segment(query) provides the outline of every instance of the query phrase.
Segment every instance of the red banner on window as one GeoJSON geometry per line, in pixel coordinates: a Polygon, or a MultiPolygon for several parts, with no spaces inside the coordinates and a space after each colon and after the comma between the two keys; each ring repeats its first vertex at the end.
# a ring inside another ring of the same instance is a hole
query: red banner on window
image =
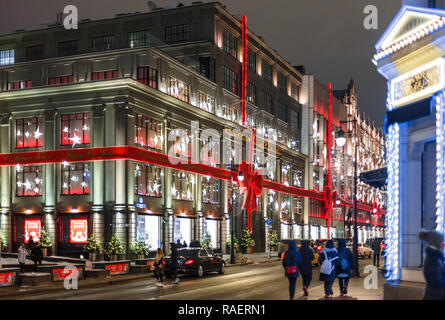
{"type": "Polygon", "coordinates": [[[63,280],[67,277],[71,275],[74,277],[79,277],[81,273],[81,268],[60,268],[56,269],[53,269],[53,276],[55,281],[59,281],[63,280]],[[77,276],[76,274],[77,272],[77,276]]]}
{"type": "Polygon", "coordinates": [[[38,242],[40,239],[41,224],[41,220],[39,219],[25,219],[25,228],[24,226],[25,232],[25,240],[24,238],[25,243],[29,243],[29,238],[32,237],[33,241],[34,242],[38,242]]]}
{"type": "Polygon", "coordinates": [[[8,286],[13,285],[13,284],[15,281],[15,272],[9,272],[5,273],[0,273],[0,286],[8,286]]]}
{"type": "Polygon", "coordinates": [[[88,239],[88,219],[70,219],[70,243],[87,243],[88,239]]]}
{"type": "Polygon", "coordinates": [[[113,264],[107,265],[104,267],[108,270],[110,270],[110,275],[112,275],[128,273],[128,263],[124,263],[126,264],[113,264]]]}

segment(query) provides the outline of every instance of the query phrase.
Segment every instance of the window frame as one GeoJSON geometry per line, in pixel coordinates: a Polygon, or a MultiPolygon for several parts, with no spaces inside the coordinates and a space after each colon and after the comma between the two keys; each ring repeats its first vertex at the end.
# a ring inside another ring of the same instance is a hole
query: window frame
{"type": "Polygon", "coordinates": [[[64,165],[63,163],[61,166],[61,196],[82,195],[91,195],[91,166],[89,162],[81,162],[79,163],[75,163],[64,165]],[[77,193],[71,192],[72,186],[71,184],[72,178],[71,172],[79,172],[82,171],[82,179],[83,177],[82,183],[87,180],[88,185],[86,187],[82,186],[83,193],[77,193]],[[65,180],[65,172],[68,172],[68,184],[67,188],[64,188],[65,180]],[[85,173],[87,169],[89,173],[89,176],[86,180],[85,173]],[[65,189],[68,189],[68,192],[64,192],[65,189]],[[70,169],[74,167],[76,169],[70,169]]]}
{"type": "Polygon", "coordinates": [[[36,146],[25,146],[25,132],[25,126],[31,126],[35,124],[36,126],[36,130],[40,128],[42,131],[43,129],[43,117],[39,116],[35,117],[23,118],[17,118],[15,122],[16,126],[15,129],[15,141],[16,139],[15,148],[18,149],[22,149],[39,148],[43,147],[43,132],[41,132],[41,134],[38,139],[34,138],[36,146]],[[18,141],[19,125],[21,131],[20,135],[22,138],[22,145],[21,148],[18,144],[18,141]],[[29,124],[29,122],[30,121],[33,123],[29,124]],[[24,122],[26,121],[27,123],[24,122]]]}
{"type": "Polygon", "coordinates": [[[26,165],[19,168],[22,170],[18,171],[16,168],[16,189],[15,196],[20,198],[25,197],[38,197],[43,196],[43,165],[26,165]],[[33,194],[26,194],[24,183],[20,188],[18,185],[19,182],[24,181],[27,174],[30,175],[34,174],[34,172],[36,176],[35,178],[40,180],[40,183],[37,183],[34,179],[35,188],[33,188],[29,188],[35,193],[33,194]],[[36,187],[40,190],[37,192],[35,192],[36,187]],[[19,194],[19,189],[22,189],[21,194],[19,194]],[[29,170],[25,173],[25,168],[29,170]],[[31,171],[32,168],[36,171],[31,171]],[[19,180],[19,176],[21,176],[20,178],[19,180]]]}

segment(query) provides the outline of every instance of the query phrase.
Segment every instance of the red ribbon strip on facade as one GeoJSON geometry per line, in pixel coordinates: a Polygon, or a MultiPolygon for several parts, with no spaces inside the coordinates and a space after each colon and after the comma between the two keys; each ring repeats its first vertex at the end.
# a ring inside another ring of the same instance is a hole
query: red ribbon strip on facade
{"type": "Polygon", "coordinates": [[[259,174],[258,170],[254,171],[251,164],[245,162],[241,162],[239,166],[239,170],[238,179],[241,189],[244,194],[244,198],[242,206],[242,209],[246,209],[249,216],[253,211],[257,211],[257,197],[262,194],[263,184],[263,178],[261,174],[259,174]]]}

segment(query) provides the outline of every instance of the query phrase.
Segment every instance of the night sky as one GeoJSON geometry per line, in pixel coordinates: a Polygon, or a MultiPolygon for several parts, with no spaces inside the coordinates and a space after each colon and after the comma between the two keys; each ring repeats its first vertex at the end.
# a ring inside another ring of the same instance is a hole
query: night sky
{"type": "MultiPolygon", "coordinates": [[[[221,3],[226,5],[229,12],[235,15],[245,14],[248,19],[248,27],[264,39],[266,43],[276,50],[293,65],[305,65],[307,72],[313,73],[318,80],[323,83],[332,82],[334,90],[345,89],[351,77],[355,80],[358,93],[358,101],[361,112],[365,112],[378,126],[382,125],[385,111],[386,89],[386,80],[378,74],[371,60],[375,52],[374,45],[397,12],[401,5],[401,0],[222,0],[221,3]],[[379,30],[366,30],[363,26],[364,15],[363,10],[365,5],[376,5],[379,10],[379,30]]],[[[0,34],[9,33],[18,29],[36,29],[43,22],[55,21],[57,12],[62,12],[65,5],[72,4],[79,8],[79,20],[87,18],[94,19],[113,17],[117,13],[148,12],[147,0],[127,0],[123,1],[111,0],[21,0],[7,1],[1,0],[0,5],[0,34]]],[[[153,0],[159,6],[174,3],[168,0],[153,0]]],[[[183,0],[182,3],[189,4],[195,0],[183,0]]]]}

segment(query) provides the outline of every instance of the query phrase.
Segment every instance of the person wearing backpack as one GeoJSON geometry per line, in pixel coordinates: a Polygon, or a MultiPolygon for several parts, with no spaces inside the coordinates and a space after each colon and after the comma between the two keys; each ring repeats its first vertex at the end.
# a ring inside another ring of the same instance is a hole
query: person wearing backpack
{"type": "Polygon", "coordinates": [[[345,239],[339,239],[338,244],[338,257],[337,262],[338,261],[336,268],[336,274],[339,281],[340,293],[342,297],[347,295],[347,291],[348,285],[352,270],[351,268],[353,259],[352,253],[349,248],[346,247],[346,243],[345,239]]]}
{"type": "Polygon", "coordinates": [[[301,267],[302,262],[300,254],[297,250],[297,245],[295,241],[290,241],[288,245],[288,250],[286,251],[282,261],[282,264],[285,270],[285,275],[288,279],[289,283],[289,290],[290,300],[293,300],[294,298],[296,283],[301,267]]]}
{"type": "Polygon", "coordinates": [[[312,262],[314,259],[314,254],[313,249],[309,247],[309,242],[307,241],[302,241],[299,251],[302,260],[301,269],[302,278],[303,282],[303,286],[304,296],[308,296],[308,288],[311,282],[312,278],[312,262]]]}
{"type": "Polygon", "coordinates": [[[321,252],[319,257],[321,266],[320,269],[320,281],[324,281],[325,299],[327,300],[331,299],[333,294],[332,287],[335,280],[336,272],[336,264],[338,259],[338,255],[337,251],[334,247],[333,240],[327,240],[325,248],[321,252]]]}

